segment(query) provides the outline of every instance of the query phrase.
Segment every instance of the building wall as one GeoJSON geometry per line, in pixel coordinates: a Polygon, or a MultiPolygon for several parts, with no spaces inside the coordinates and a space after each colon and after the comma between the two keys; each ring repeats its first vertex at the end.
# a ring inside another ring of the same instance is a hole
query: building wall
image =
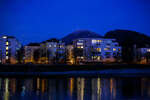
{"type": "Polygon", "coordinates": [[[76,54],[76,58],[82,60],[82,61],[91,62],[115,62],[117,58],[114,57],[116,57],[121,56],[121,48],[118,43],[117,43],[115,39],[111,39],[97,38],[81,38],[74,40],[73,44],[75,48],[76,54]]]}
{"type": "Polygon", "coordinates": [[[42,52],[40,53],[44,53],[44,54],[43,58],[41,54],[41,58],[45,59],[46,60],[42,60],[41,63],[49,63],[60,62],[65,60],[65,43],[64,43],[60,41],[56,41],[58,42],[53,41],[53,42],[48,41],[44,43],[42,43],[40,44],[40,48],[42,48],[42,52]]]}
{"type": "Polygon", "coordinates": [[[1,61],[4,65],[5,63],[16,64],[17,62],[17,52],[21,47],[21,45],[15,37],[5,36],[1,36],[0,39],[0,63],[1,61]]]}
{"type": "Polygon", "coordinates": [[[150,48],[138,48],[136,54],[137,52],[137,58],[136,56],[137,60],[137,63],[141,64],[145,64],[150,63],[150,48]]]}
{"type": "Polygon", "coordinates": [[[25,63],[36,63],[34,59],[34,54],[35,50],[39,49],[41,47],[39,46],[26,46],[24,47],[25,59],[25,63]]]}
{"type": "Polygon", "coordinates": [[[74,51],[74,46],[72,45],[67,45],[66,48],[67,61],[67,64],[75,64],[74,51]]]}

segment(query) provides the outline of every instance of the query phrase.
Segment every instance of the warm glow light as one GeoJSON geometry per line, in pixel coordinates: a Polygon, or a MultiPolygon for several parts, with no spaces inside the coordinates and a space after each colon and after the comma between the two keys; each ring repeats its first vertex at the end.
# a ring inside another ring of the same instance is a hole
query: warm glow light
{"type": "Polygon", "coordinates": [[[74,85],[74,79],[72,78],[70,78],[70,93],[72,96],[74,85]]]}
{"type": "Polygon", "coordinates": [[[97,60],[100,60],[100,56],[99,57],[98,55],[97,60]]]}
{"type": "Polygon", "coordinates": [[[102,40],[92,40],[92,42],[93,44],[102,42],[102,40]]]}
{"type": "Polygon", "coordinates": [[[110,50],[110,48],[104,48],[104,50],[110,50]]]}
{"type": "Polygon", "coordinates": [[[84,59],[84,57],[79,57],[82,59],[84,59]]]}
{"type": "Polygon", "coordinates": [[[97,48],[95,49],[99,52],[101,52],[101,48],[97,48]]]}
{"type": "Polygon", "coordinates": [[[9,45],[8,41],[7,43],[6,41],[6,45],[9,45]]]}
{"type": "Polygon", "coordinates": [[[85,47],[81,46],[77,46],[77,48],[82,48],[83,49],[85,47]]]}
{"type": "Polygon", "coordinates": [[[83,48],[83,46],[80,47],[83,48]]]}
{"type": "Polygon", "coordinates": [[[147,52],[150,52],[150,49],[147,49],[147,52]]]}
{"type": "Polygon", "coordinates": [[[102,40],[97,40],[97,42],[102,42],[102,40]]]}
{"type": "Polygon", "coordinates": [[[8,47],[6,47],[6,50],[8,50],[8,47]]]}
{"type": "Polygon", "coordinates": [[[37,89],[40,89],[40,80],[41,79],[37,78],[37,89]]]}
{"type": "Polygon", "coordinates": [[[116,48],[113,48],[113,51],[116,51],[116,48]]]}
{"type": "Polygon", "coordinates": [[[8,60],[8,56],[6,56],[7,61],[8,60]]]}
{"type": "Polygon", "coordinates": [[[6,55],[8,55],[8,52],[6,50],[6,55]]]}

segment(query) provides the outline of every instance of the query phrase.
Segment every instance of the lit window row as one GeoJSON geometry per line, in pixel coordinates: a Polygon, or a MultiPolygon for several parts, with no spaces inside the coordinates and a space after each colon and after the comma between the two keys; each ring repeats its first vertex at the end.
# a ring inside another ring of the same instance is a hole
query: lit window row
{"type": "Polygon", "coordinates": [[[100,56],[92,56],[92,59],[95,60],[100,60],[100,56]]]}
{"type": "Polygon", "coordinates": [[[92,42],[93,44],[102,42],[102,40],[92,40],[92,42]]]}
{"type": "MultiPolygon", "coordinates": [[[[52,47],[52,45],[48,45],[50,46],[48,47],[52,47]]],[[[57,45],[53,45],[55,47],[57,47],[57,45]]]]}
{"type": "Polygon", "coordinates": [[[147,52],[150,52],[150,49],[147,49],[147,52]]]}
{"type": "Polygon", "coordinates": [[[77,46],[77,48],[85,48],[82,46],[77,46]]]}
{"type": "Polygon", "coordinates": [[[77,45],[83,45],[83,43],[77,43],[77,45]]]}

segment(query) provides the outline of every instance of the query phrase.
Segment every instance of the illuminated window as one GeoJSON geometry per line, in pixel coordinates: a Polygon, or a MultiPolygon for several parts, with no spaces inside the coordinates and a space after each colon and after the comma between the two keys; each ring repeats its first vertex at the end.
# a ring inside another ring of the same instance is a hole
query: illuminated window
{"type": "Polygon", "coordinates": [[[83,59],[85,58],[81,56],[80,58],[83,59]]]}
{"type": "Polygon", "coordinates": [[[7,43],[6,41],[6,45],[9,45],[8,41],[7,43]]]}
{"type": "Polygon", "coordinates": [[[82,46],[77,46],[77,48],[85,48],[82,46]]]}
{"type": "Polygon", "coordinates": [[[98,43],[102,42],[102,40],[92,40],[92,44],[98,43]]]}
{"type": "Polygon", "coordinates": [[[6,56],[6,59],[8,59],[8,56],[6,56]]]}
{"type": "Polygon", "coordinates": [[[53,46],[56,47],[56,45],[53,46]]]}
{"type": "Polygon", "coordinates": [[[102,40],[97,40],[97,42],[102,42],[102,40]]]}
{"type": "Polygon", "coordinates": [[[100,60],[100,56],[99,57],[98,55],[97,60],[100,60]]]}
{"type": "Polygon", "coordinates": [[[83,45],[83,43],[77,43],[77,45],[83,45]]]}
{"type": "Polygon", "coordinates": [[[6,50],[8,50],[8,47],[6,47],[6,50]]]}
{"type": "Polygon", "coordinates": [[[113,51],[116,51],[116,48],[113,48],[113,51]]]}
{"type": "Polygon", "coordinates": [[[8,37],[4,36],[2,37],[5,39],[8,37]]]}
{"type": "Polygon", "coordinates": [[[97,52],[101,52],[101,48],[96,48],[97,52]]]}
{"type": "Polygon", "coordinates": [[[83,40],[79,40],[77,41],[83,42],[83,40]]]}
{"type": "Polygon", "coordinates": [[[6,55],[8,55],[8,52],[6,52],[6,55]]]}
{"type": "Polygon", "coordinates": [[[150,49],[147,49],[147,52],[150,52],[150,49]]]}
{"type": "Polygon", "coordinates": [[[97,41],[96,40],[92,40],[92,44],[95,44],[97,41]]]}
{"type": "Polygon", "coordinates": [[[80,48],[80,46],[77,46],[77,48],[80,48]]]}
{"type": "Polygon", "coordinates": [[[104,50],[110,50],[110,48],[104,48],[104,50]]]}

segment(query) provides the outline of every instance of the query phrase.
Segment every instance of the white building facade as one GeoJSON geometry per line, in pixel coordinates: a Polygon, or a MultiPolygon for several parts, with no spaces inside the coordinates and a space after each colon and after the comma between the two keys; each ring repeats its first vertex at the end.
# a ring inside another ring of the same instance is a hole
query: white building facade
{"type": "Polygon", "coordinates": [[[112,62],[119,61],[121,57],[121,48],[116,40],[114,39],[97,38],[81,38],[74,40],[73,43],[75,50],[75,57],[77,61],[78,63],[78,61],[83,62],[112,62]]]}
{"type": "Polygon", "coordinates": [[[0,39],[0,63],[5,64],[7,63],[12,64],[16,64],[17,62],[17,54],[18,56],[17,51],[20,50],[21,46],[20,42],[15,38],[16,37],[11,36],[1,36],[0,39]]]}
{"type": "Polygon", "coordinates": [[[41,52],[42,53],[41,56],[42,60],[41,58],[41,63],[51,63],[64,62],[65,60],[65,43],[60,40],[54,39],[49,39],[51,40],[44,41],[44,42],[40,44],[41,52]]]}

